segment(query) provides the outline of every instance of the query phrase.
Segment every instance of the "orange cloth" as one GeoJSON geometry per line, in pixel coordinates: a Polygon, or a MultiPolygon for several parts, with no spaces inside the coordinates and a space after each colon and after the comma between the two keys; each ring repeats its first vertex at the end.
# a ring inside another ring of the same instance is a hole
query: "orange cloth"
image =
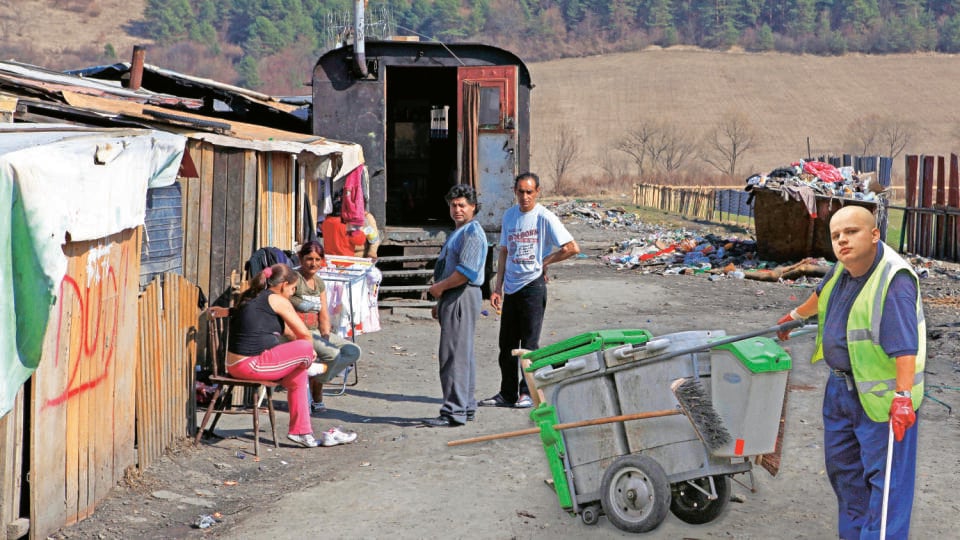
{"type": "Polygon", "coordinates": [[[365,239],[364,233],[360,230],[356,230],[348,232],[346,226],[339,216],[328,216],[322,223],[321,230],[325,254],[343,256],[355,256],[355,246],[363,246],[365,239]]]}

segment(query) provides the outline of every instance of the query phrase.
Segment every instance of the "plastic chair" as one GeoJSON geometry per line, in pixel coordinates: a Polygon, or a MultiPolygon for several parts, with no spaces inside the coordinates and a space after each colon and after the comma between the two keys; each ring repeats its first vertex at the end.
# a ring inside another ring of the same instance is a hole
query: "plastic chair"
{"type": "MultiPolygon", "coordinates": [[[[338,382],[333,385],[340,389],[332,391],[324,388],[324,396],[339,396],[344,394],[348,386],[356,386],[359,381],[357,362],[355,360],[341,363],[336,363],[329,365],[327,371],[320,376],[319,382],[323,384],[333,383],[334,379],[343,378],[338,382]],[[351,372],[353,375],[353,382],[349,382],[351,372]]],[[[313,312],[297,312],[298,315],[308,327],[316,327],[318,324],[317,314],[313,312]]]]}
{"type": "Polygon", "coordinates": [[[222,414],[251,414],[253,418],[254,442],[254,454],[259,457],[259,424],[260,404],[265,395],[269,414],[274,446],[279,448],[276,426],[275,411],[273,405],[273,389],[280,381],[256,381],[234,378],[227,375],[225,364],[227,349],[229,325],[229,317],[223,309],[211,307],[205,311],[208,325],[208,340],[207,349],[212,356],[212,374],[209,381],[217,386],[195,436],[195,443],[199,443],[201,437],[213,435],[214,429],[222,414]],[[256,390],[256,398],[253,407],[233,404],[233,390],[237,387],[256,390]],[[206,433],[204,429],[212,413],[216,413],[212,423],[206,433]]]}

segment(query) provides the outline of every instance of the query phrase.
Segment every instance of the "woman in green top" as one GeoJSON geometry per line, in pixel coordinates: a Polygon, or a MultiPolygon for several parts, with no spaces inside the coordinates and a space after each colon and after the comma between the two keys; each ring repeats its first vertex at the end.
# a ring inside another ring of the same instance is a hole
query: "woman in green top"
{"type": "Polygon", "coordinates": [[[319,242],[310,241],[303,244],[298,253],[300,262],[299,277],[295,291],[290,300],[312,333],[314,346],[317,353],[317,362],[327,365],[327,369],[322,376],[310,376],[311,407],[313,412],[322,412],[325,408],[323,401],[323,382],[338,375],[345,368],[358,360],[360,355],[359,347],[336,334],[332,334],[324,282],[317,273],[326,265],[324,249],[319,242]]]}

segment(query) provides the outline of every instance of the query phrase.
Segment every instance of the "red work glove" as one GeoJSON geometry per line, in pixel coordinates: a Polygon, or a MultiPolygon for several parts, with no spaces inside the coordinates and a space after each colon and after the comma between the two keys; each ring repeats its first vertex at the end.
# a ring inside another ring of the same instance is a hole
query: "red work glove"
{"type": "MultiPolygon", "coordinates": [[[[793,316],[793,310],[791,312],[785,315],[778,320],[777,323],[778,326],[791,322],[795,320],[793,316]]],[[[780,341],[785,341],[789,339],[789,335],[791,330],[782,330],[777,332],[777,336],[780,341]]]]}
{"type": "Polygon", "coordinates": [[[915,422],[916,418],[913,406],[912,399],[907,397],[895,397],[891,403],[890,414],[890,419],[896,442],[902,441],[905,433],[915,422]]]}

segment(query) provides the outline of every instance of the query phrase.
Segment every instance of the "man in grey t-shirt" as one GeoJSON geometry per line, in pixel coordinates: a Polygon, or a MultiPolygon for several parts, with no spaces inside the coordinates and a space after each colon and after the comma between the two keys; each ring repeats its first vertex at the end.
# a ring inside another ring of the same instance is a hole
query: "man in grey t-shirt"
{"type": "Polygon", "coordinates": [[[499,394],[481,401],[477,405],[525,408],[533,406],[525,380],[520,376],[518,360],[510,354],[514,348],[537,349],[547,300],[546,269],[548,265],[565,260],[579,253],[579,246],[556,215],[536,202],[540,192],[540,182],[538,176],[530,172],[519,175],[515,180],[514,190],[518,204],[506,210],[502,221],[496,286],[490,297],[491,305],[498,310],[502,309],[498,359],[501,372],[501,384],[499,394]]]}

